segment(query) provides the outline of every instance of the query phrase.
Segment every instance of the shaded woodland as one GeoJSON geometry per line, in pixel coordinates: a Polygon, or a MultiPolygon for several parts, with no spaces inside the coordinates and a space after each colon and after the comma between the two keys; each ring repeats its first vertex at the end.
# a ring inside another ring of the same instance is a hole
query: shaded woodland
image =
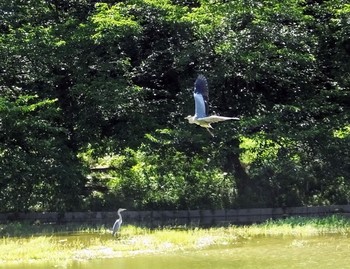
{"type": "Polygon", "coordinates": [[[119,207],[134,209],[205,209],[341,204],[350,203],[350,5],[344,0],[215,0],[129,0],[125,1],[61,0],[2,0],[0,6],[0,212],[99,210],[114,210],[119,207]],[[197,74],[205,74],[209,83],[211,113],[242,118],[239,122],[227,122],[214,125],[215,137],[211,137],[205,129],[189,124],[183,117],[194,113],[193,84],[197,74]]]}

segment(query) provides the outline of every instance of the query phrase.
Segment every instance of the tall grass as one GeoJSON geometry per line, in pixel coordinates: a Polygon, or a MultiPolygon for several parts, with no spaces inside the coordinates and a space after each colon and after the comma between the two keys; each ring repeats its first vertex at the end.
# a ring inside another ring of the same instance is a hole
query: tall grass
{"type": "Polygon", "coordinates": [[[109,230],[103,225],[92,225],[75,223],[67,224],[42,224],[26,222],[12,222],[8,224],[0,224],[0,237],[26,237],[36,235],[36,236],[45,235],[53,235],[62,234],[83,232],[84,233],[94,233],[98,232],[101,233],[105,233],[109,230]]]}
{"type": "Polygon", "coordinates": [[[337,215],[330,216],[318,218],[302,217],[292,217],[284,219],[267,221],[263,224],[257,225],[259,228],[263,228],[268,231],[277,231],[285,235],[287,234],[294,235],[292,234],[309,235],[320,235],[334,233],[345,234],[350,233],[350,219],[337,215]]]}
{"type": "MultiPolygon", "coordinates": [[[[247,235],[263,235],[277,232],[283,235],[292,235],[299,231],[304,234],[345,233],[350,232],[350,219],[337,215],[317,218],[303,217],[290,217],[285,219],[269,220],[262,223],[244,226],[238,226],[232,225],[223,229],[227,232],[232,230],[241,234],[247,233],[247,235]]],[[[63,225],[49,224],[32,224],[28,222],[15,222],[7,224],[0,224],[0,237],[17,237],[42,236],[61,235],[75,233],[89,233],[110,234],[110,228],[104,225],[72,224],[63,225]]],[[[221,232],[224,230],[219,227],[214,227],[210,229],[203,229],[196,227],[172,227],[152,229],[128,225],[123,225],[123,234],[126,236],[133,236],[154,233],[163,233],[164,237],[168,233],[176,231],[176,235],[184,232],[188,235],[192,233],[197,233],[204,230],[221,232]]]]}

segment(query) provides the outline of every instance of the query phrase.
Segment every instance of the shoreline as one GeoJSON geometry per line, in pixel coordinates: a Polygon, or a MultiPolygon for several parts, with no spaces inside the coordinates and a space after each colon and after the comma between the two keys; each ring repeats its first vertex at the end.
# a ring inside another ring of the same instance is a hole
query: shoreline
{"type": "MultiPolygon", "coordinates": [[[[336,216],[320,219],[294,218],[244,226],[215,227],[211,228],[195,228],[177,227],[154,229],[154,230],[127,225],[123,226],[117,237],[113,237],[105,227],[95,228],[83,228],[79,231],[73,231],[66,234],[55,233],[44,235],[29,235],[23,231],[24,237],[10,236],[0,236],[0,262],[4,265],[8,265],[42,263],[54,264],[82,262],[94,259],[104,259],[119,258],[140,255],[150,255],[167,254],[190,251],[196,251],[208,248],[230,246],[246,242],[255,238],[267,237],[286,238],[309,238],[319,236],[348,236],[350,232],[350,220],[336,216]]],[[[8,227],[2,226],[2,233],[8,227]]],[[[20,226],[20,229],[25,229],[25,226],[20,226]]]]}

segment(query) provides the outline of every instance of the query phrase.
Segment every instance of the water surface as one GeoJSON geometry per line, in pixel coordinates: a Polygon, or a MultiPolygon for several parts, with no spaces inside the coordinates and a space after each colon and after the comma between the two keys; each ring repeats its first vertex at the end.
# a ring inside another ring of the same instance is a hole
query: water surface
{"type": "Polygon", "coordinates": [[[133,256],[103,259],[97,259],[81,261],[69,261],[63,264],[26,264],[6,266],[0,264],[0,268],[6,268],[17,269],[21,268],[32,269],[62,268],[75,269],[154,269],[230,269],[258,269],[284,269],[308,269],[312,268],[323,269],[339,268],[343,269],[350,268],[350,240],[347,236],[331,235],[326,236],[304,237],[264,237],[241,240],[234,244],[221,246],[212,246],[208,248],[178,251],[170,253],[139,253],[133,256]]]}

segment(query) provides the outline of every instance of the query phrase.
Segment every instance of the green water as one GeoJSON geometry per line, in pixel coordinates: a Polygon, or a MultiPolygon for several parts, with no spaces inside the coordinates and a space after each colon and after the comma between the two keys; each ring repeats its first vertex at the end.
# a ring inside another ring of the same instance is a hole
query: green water
{"type": "Polygon", "coordinates": [[[243,240],[232,245],[218,246],[202,249],[179,251],[173,253],[155,254],[140,254],[129,257],[125,257],[105,259],[97,259],[85,261],[72,261],[65,264],[31,264],[11,266],[0,265],[0,268],[6,268],[17,269],[21,268],[32,269],[57,268],[80,269],[147,269],[147,268],[154,269],[226,269],[251,269],[255,268],[266,269],[284,269],[308,269],[312,268],[323,269],[339,269],[350,268],[350,239],[346,236],[332,235],[334,236],[306,237],[270,237],[254,238],[247,240],[243,240]]]}

